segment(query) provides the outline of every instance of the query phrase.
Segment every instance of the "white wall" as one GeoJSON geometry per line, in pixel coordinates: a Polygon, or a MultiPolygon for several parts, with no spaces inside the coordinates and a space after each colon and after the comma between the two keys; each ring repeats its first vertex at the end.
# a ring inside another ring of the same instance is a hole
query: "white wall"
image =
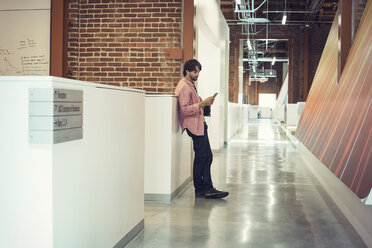
{"type": "Polygon", "coordinates": [[[287,104],[286,107],[286,124],[288,125],[297,126],[298,121],[297,116],[297,104],[287,104]]]}
{"type": "Polygon", "coordinates": [[[239,58],[238,75],[238,83],[239,87],[238,98],[238,102],[239,104],[243,104],[243,71],[244,73],[243,66],[243,46],[244,40],[240,40],[239,43],[239,58]]]}
{"type": "Polygon", "coordinates": [[[228,139],[231,139],[232,136],[239,131],[240,127],[241,117],[241,109],[242,107],[238,104],[229,102],[228,105],[228,139]]]}
{"type": "Polygon", "coordinates": [[[87,247],[112,247],[144,220],[143,192],[144,176],[144,121],[145,97],[142,91],[127,89],[52,77],[0,77],[0,113],[4,121],[0,122],[0,199],[0,247],[76,248],[87,247]],[[28,88],[58,88],[77,89],[83,91],[83,139],[57,144],[28,144],[28,88]]]}
{"type": "Polygon", "coordinates": [[[241,104],[228,102],[228,139],[230,140],[235,134],[241,130],[248,121],[249,117],[250,109],[251,106],[246,104],[241,104]]]}
{"type": "Polygon", "coordinates": [[[191,180],[192,162],[193,158],[191,138],[186,133],[182,134],[178,119],[177,99],[175,96],[161,95],[146,95],[146,101],[145,134],[145,199],[152,200],[171,200],[172,194],[186,183],[191,180]]]}
{"type": "MultiPolygon", "coordinates": [[[[53,171],[52,162],[52,146],[42,145],[28,145],[28,90],[27,83],[12,80],[9,82],[4,81],[4,77],[0,77],[0,97],[1,101],[0,108],[1,119],[0,126],[0,197],[1,201],[0,208],[0,247],[53,247],[53,213],[52,209],[53,205],[52,200],[53,195],[52,176],[53,171]]],[[[43,87],[40,83],[38,87],[43,87]]]]}
{"type": "Polygon", "coordinates": [[[295,125],[298,125],[300,119],[305,106],[305,102],[297,102],[297,124],[295,125]]]}
{"type": "Polygon", "coordinates": [[[285,120],[285,105],[287,104],[288,94],[288,74],[286,74],[285,78],[282,85],[278,96],[276,102],[272,115],[274,120],[276,120],[280,122],[284,122],[285,120]]]}
{"type": "Polygon", "coordinates": [[[209,128],[209,136],[212,149],[218,150],[223,147],[225,135],[225,124],[227,103],[228,89],[228,55],[229,33],[229,29],[221,10],[218,2],[213,0],[195,0],[196,14],[195,22],[196,30],[196,57],[202,65],[202,69],[198,81],[198,90],[199,94],[203,99],[214,94],[215,92],[219,93],[211,109],[211,118],[207,121],[209,128]]]}

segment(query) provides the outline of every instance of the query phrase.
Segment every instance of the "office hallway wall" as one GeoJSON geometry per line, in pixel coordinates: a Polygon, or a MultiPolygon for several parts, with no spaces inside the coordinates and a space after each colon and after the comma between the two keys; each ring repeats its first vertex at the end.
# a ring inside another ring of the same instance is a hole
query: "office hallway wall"
{"type": "Polygon", "coordinates": [[[257,120],[249,122],[238,134],[233,137],[227,147],[215,153],[212,168],[212,178],[217,189],[226,190],[231,193],[227,198],[218,200],[195,198],[192,183],[171,204],[161,203],[145,203],[145,230],[127,247],[154,247],[158,248],[173,247],[209,247],[218,248],[253,247],[257,248],[268,247],[297,247],[301,248],[312,247],[366,247],[362,240],[331,199],[317,180],[306,167],[302,158],[292,144],[288,141],[278,125],[272,124],[270,120],[257,120]]]}

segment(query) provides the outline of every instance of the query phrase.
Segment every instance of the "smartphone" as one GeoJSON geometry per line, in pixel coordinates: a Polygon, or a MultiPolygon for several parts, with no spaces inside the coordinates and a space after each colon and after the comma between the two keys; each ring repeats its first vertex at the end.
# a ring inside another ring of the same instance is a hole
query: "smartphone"
{"type": "Polygon", "coordinates": [[[219,93],[215,93],[213,96],[214,99],[218,94],[219,93]]]}

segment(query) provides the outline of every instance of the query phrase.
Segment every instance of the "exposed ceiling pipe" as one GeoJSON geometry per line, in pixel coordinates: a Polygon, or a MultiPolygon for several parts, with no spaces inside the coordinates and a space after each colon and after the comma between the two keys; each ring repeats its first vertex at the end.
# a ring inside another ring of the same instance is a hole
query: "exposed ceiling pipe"
{"type": "MultiPolygon", "coordinates": [[[[235,12],[238,13],[248,13],[246,12],[251,13],[253,13],[257,11],[267,0],[265,0],[256,8],[254,8],[254,0],[252,0],[252,6],[251,10],[246,10],[245,7],[246,7],[245,0],[243,0],[243,4],[240,4],[236,3],[235,6],[235,12]],[[237,6],[244,7],[241,9],[237,6]]],[[[248,1],[248,7],[249,5],[249,0],[248,1]]]]}
{"type": "Polygon", "coordinates": [[[263,13],[314,13],[314,11],[263,11],[263,13]]]}

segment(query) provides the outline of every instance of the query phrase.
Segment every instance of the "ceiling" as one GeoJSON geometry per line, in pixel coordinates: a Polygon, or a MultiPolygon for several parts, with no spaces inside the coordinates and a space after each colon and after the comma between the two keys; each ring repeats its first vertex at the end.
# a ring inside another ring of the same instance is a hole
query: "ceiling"
{"type": "MultiPolygon", "coordinates": [[[[287,25],[301,25],[317,23],[332,23],[338,4],[338,0],[266,0],[241,0],[242,5],[238,6],[241,10],[244,2],[247,10],[252,10],[252,1],[254,6],[255,12],[255,18],[269,18],[269,25],[281,25],[282,17],[284,11],[287,11],[287,25]]],[[[237,7],[236,3],[240,1],[232,0],[221,0],[220,2],[221,10],[225,17],[225,18],[229,25],[236,25],[241,17],[241,15],[235,11],[237,7]]]]}
{"type": "MultiPolygon", "coordinates": [[[[252,71],[262,69],[265,65],[265,69],[269,69],[274,56],[278,62],[283,62],[288,59],[288,47],[287,40],[282,40],[268,39],[270,36],[269,32],[275,28],[277,31],[279,26],[282,31],[294,25],[308,27],[315,24],[332,24],[338,5],[338,0],[239,0],[221,0],[220,3],[221,10],[229,26],[235,30],[239,30],[239,34],[247,38],[247,42],[244,42],[244,60],[248,65],[243,69],[252,71]],[[286,24],[282,25],[283,15],[286,15],[286,24]],[[256,38],[259,35],[260,39],[256,38]]],[[[255,75],[251,72],[250,75],[255,75]]]]}

